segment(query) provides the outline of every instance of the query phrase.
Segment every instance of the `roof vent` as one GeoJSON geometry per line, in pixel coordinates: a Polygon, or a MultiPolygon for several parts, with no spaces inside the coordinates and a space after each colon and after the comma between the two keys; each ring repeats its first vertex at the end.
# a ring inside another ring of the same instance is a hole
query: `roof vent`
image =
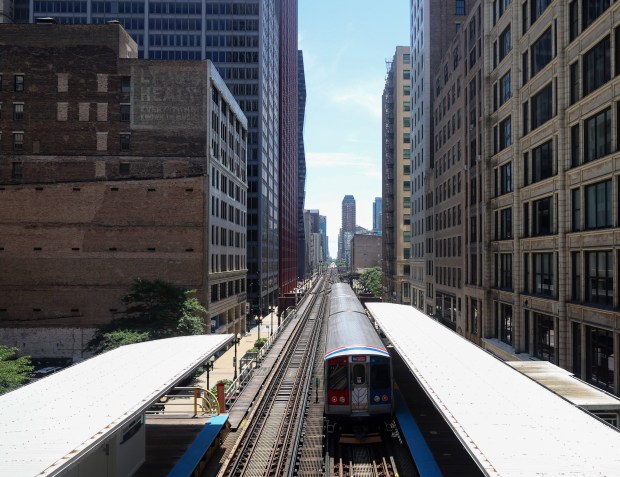
{"type": "Polygon", "coordinates": [[[38,24],[57,24],[57,20],[55,18],[51,17],[40,17],[35,19],[35,23],[38,24]]]}

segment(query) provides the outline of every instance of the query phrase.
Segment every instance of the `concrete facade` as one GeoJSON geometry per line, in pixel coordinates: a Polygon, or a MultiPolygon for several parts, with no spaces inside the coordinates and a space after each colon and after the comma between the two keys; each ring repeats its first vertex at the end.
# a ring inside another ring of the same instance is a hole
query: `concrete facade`
{"type": "Polygon", "coordinates": [[[182,62],[174,63],[137,60],[137,45],[120,26],[2,25],[0,31],[4,57],[11,69],[4,71],[0,100],[8,114],[4,116],[2,148],[4,160],[0,170],[0,199],[4,206],[0,215],[0,265],[4,272],[0,281],[0,335],[25,352],[35,351],[34,356],[57,356],[61,348],[69,358],[80,354],[83,333],[112,319],[124,308],[120,300],[135,278],[160,279],[196,291],[208,311],[207,323],[213,332],[238,332],[245,329],[246,266],[246,119],[211,62],[182,62]],[[34,343],[42,328],[57,330],[46,350],[39,344],[30,345],[19,329],[32,328],[34,343]]]}

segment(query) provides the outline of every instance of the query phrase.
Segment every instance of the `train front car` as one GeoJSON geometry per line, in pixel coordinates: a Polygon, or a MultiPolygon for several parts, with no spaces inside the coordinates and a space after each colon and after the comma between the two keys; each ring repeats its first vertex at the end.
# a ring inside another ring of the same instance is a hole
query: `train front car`
{"type": "Polygon", "coordinates": [[[361,418],[390,416],[393,410],[392,380],[391,359],[376,331],[366,315],[363,307],[349,286],[340,283],[332,286],[324,362],[325,370],[325,415],[333,419],[342,420],[361,418]]]}

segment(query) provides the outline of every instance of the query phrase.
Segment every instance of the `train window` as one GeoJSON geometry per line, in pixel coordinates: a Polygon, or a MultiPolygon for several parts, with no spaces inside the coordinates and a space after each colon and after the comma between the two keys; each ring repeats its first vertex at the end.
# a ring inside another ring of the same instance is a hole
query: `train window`
{"type": "Polygon", "coordinates": [[[371,374],[370,378],[371,382],[371,386],[376,389],[389,388],[390,386],[390,370],[388,364],[375,364],[371,366],[371,374]]]}
{"type": "Polygon", "coordinates": [[[353,383],[357,385],[365,384],[366,378],[365,374],[366,369],[365,365],[359,364],[355,364],[353,367],[352,371],[353,379],[353,383]]]}
{"type": "Polygon", "coordinates": [[[335,364],[330,364],[328,368],[328,382],[329,386],[328,389],[333,390],[348,390],[347,365],[335,364]]]}

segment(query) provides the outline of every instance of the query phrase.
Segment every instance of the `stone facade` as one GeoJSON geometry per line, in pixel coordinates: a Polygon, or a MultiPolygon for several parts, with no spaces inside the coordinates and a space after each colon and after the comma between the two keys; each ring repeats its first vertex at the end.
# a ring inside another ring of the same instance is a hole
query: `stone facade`
{"type": "Polygon", "coordinates": [[[382,249],[381,242],[381,236],[374,234],[355,234],[351,243],[351,258],[352,262],[351,271],[358,274],[361,270],[381,266],[381,253],[382,249]]]}

